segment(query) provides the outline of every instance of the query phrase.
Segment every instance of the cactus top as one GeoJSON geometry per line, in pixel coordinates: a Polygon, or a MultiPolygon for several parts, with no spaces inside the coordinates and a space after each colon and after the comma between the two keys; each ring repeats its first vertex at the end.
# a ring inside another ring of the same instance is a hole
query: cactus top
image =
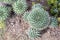
{"type": "Polygon", "coordinates": [[[2,6],[0,4],[0,20],[5,20],[6,19],[8,15],[11,10],[11,8],[10,7],[2,6]]]}
{"type": "Polygon", "coordinates": [[[27,18],[29,23],[30,23],[30,25],[37,29],[41,30],[45,28],[49,25],[50,22],[50,18],[48,12],[47,12],[42,8],[37,8],[33,9],[30,13],[27,18]]]}
{"type": "Polygon", "coordinates": [[[26,1],[22,1],[22,0],[21,1],[19,0],[12,5],[13,6],[13,10],[14,10],[16,14],[20,14],[24,13],[27,9],[27,5],[26,1]]]}
{"type": "Polygon", "coordinates": [[[29,28],[27,32],[27,33],[29,36],[29,38],[33,38],[31,39],[36,38],[41,35],[38,33],[41,33],[37,30],[33,28],[29,28]]]}

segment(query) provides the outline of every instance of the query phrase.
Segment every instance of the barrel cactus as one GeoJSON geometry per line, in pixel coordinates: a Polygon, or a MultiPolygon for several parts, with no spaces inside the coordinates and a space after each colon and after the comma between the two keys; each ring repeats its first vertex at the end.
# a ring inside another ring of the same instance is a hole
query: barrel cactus
{"type": "Polygon", "coordinates": [[[50,27],[54,27],[52,28],[58,27],[58,22],[56,17],[51,17],[51,20],[50,27]]]}
{"type": "Polygon", "coordinates": [[[42,30],[47,27],[48,27],[48,26],[50,22],[50,18],[48,12],[47,12],[42,8],[36,8],[34,9],[30,12],[30,13],[27,18],[29,23],[30,23],[30,25],[37,29],[42,30]]]}
{"type": "Polygon", "coordinates": [[[24,13],[27,9],[27,5],[26,1],[23,1],[19,0],[12,5],[13,6],[13,10],[14,10],[16,14],[20,14],[24,13]]]}
{"type": "Polygon", "coordinates": [[[38,30],[30,27],[27,32],[27,33],[29,37],[29,38],[33,39],[39,37],[40,35],[38,30]]]}
{"type": "Polygon", "coordinates": [[[50,22],[50,17],[48,13],[48,12],[43,9],[42,5],[38,4],[34,4],[36,5],[32,6],[32,10],[31,11],[24,14],[24,18],[25,16],[24,20],[25,18],[27,22],[28,20],[29,26],[30,24],[30,27],[27,32],[30,38],[35,38],[41,36],[39,31],[43,30],[49,26],[50,22]],[[37,5],[38,5],[38,6],[37,7],[37,5]]]}
{"type": "Polygon", "coordinates": [[[10,7],[6,7],[6,6],[1,4],[0,7],[0,20],[5,20],[9,14],[9,13],[11,10],[11,8],[10,7]]]}

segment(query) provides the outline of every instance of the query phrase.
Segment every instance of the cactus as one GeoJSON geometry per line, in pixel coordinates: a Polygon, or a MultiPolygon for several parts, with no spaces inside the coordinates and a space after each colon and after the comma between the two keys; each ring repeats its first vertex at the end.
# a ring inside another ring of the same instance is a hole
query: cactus
{"type": "Polygon", "coordinates": [[[7,3],[8,4],[12,4],[18,0],[0,0],[0,2],[7,3]]]}
{"type": "Polygon", "coordinates": [[[25,1],[21,1],[19,0],[12,5],[13,6],[13,10],[14,10],[16,14],[20,14],[24,13],[27,9],[27,3],[25,1]]]}
{"type": "Polygon", "coordinates": [[[30,37],[31,39],[39,37],[40,35],[38,30],[33,28],[29,28],[27,32],[27,34],[29,35],[29,39],[30,37]]]}
{"type": "Polygon", "coordinates": [[[54,27],[52,28],[58,27],[58,22],[56,17],[51,17],[51,20],[50,27],[54,27]]]}
{"type": "Polygon", "coordinates": [[[28,32],[28,36],[31,38],[35,38],[40,36],[39,35],[41,36],[39,31],[43,30],[49,26],[50,22],[50,18],[48,12],[43,9],[42,6],[43,5],[38,4],[34,4],[36,5],[32,6],[32,10],[29,12],[27,12],[27,15],[25,12],[24,16],[25,18],[23,19],[26,19],[26,22],[27,20],[30,25],[30,29],[29,27],[27,34],[28,32]],[[38,5],[38,6],[37,7],[37,5],[38,5]]]}
{"type": "Polygon", "coordinates": [[[40,4],[36,4],[32,6],[32,9],[37,8],[42,8],[42,5],[40,4]]]}
{"type": "Polygon", "coordinates": [[[27,18],[30,25],[37,29],[42,30],[47,27],[48,27],[48,26],[50,22],[50,18],[48,12],[47,12],[42,8],[36,8],[34,9],[30,12],[30,13],[27,18]]]}
{"type": "Polygon", "coordinates": [[[28,10],[27,12],[24,13],[23,18],[25,21],[28,21],[27,18],[29,14],[28,10]]]}
{"type": "Polygon", "coordinates": [[[0,20],[5,20],[9,14],[9,13],[11,10],[11,8],[9,7],[3,6],[5,5],[0,5],[0,20]]]}

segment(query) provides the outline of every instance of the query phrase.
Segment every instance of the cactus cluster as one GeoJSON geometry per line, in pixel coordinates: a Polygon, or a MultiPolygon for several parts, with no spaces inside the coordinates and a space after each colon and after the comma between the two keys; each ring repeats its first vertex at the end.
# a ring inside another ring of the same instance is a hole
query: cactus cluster
{"type": "Polygon", "coordinates": [[[30,25],[30,29],[29,27],[27,33],[30,38],[36,38],[40,36],[41,36],[39,31],[41,31],[48,27],[52,27],[50,26],[55,27],[59,26],[58,25],[58,23],[55,17],[50,17],[47,11],[44,10],[41,4],[34,4],[36,5],[32,6],[32,10],[28,12],[25,12],[24,16],[22,17],[26,20],[26,22],[27,20],[30,25]]]}
{"type": "Polygon", "coordinates": [[[27,9],[27,5],[26,1],[19,0],[12,5],[13,7],[13,9],[16,14],[20,14],[24,13],[27,9]]]}
{"type": "MultiPolygon", "coordinates": [[[[52,16],[50,20],[50,16],[49,15],[48,12],[43,9],[43,6],[41,4],[36,4],[32,6],[32,8],[31,11],[24,12],[27,10],[27,7],[29,7],[27,6],[26,0],[0,0],[0,2],[2,2],[0,3],[0,28],[4,28],[5,27],[5,21],[7,17],[9,16],[9,14],[11,12],[11,9],[12,9],[12,11],[14,11],[17,15],[22,14],[24,13],[24,16],[23,17],[24,19],[25,20],[28,21],[29,24],[30,26],[30,27],[27,32],[28,32],[29,37],[31,37],[31,38],[35,38],[40,36],[40,32],[39,31],[43,30],[46,28],[50,25],[50,26],[56,27],[58,24],[56,18],[53,18],[52,16]],[[11,7],[8,6],[7,8],[7,5],[10,5],[11,7]],[[1,3],[3,3],[1,4],[1,3]],[[5,4],[4,4],[5,3],[5,4]],[[11,4],[11,5],[10,5],[11,4]],[[12,7],[12,8],[11,8],[12,7]]],[[[57,3],[56,1],[53,0],[53,1],[49,1],[49,5],[50,3],[53,3],[55,6],[52,7],[53,9],[51,9],[51,13],[55,12],[55,13],[58,13],[58,10],[57,10],[57,5],[55,5],[57,3]],[[55,1],[53,2],[53,1],[55,1]]]]}
{"type": "MultiPolygon", "coordinates": [[[[27,5],[26,0],[0,0],[0,21],[5,21],[9,15],[12,10],[13,9],[16,14],[20,14],[24,13],[27,9],[27,5]],[[11,4],[11,5],[10,6],[10,4],[11,4]]],[[[0,24],[1,27],[1,24],[5,25],[2,23],[1,23],[0,24]]]]}
{"type": "Polygon", "coordinates": [[[4,28],[5,29],[6,24],[5,21],[8,17],[10,13],[10,12],[12,13],[12,11],[14,11],[14,13],[16,13],[16,14],[21,14],[24,13],[27,10],[27,3],[26,3],[26,0],[0,0],[0,30],[1,30],[0,33],[1,35],[0,36],[2,36],[3,34],[2,32],[5,32],[4,28]],[[1,32],[1,31],[3,31],[1,32]]]}
{"type": "Polygon", "coordinates": [[[36,8],[34,9],[30,12],[30,13],[27,18],[29,23],[30,23],[30,25],[37,29],[40,29],[41,30],[47,27],[48,26],[50,21],[49,14],[42,8],[38,9],[40,8],[36,8]]]}
{"type": "Polygon", "coordinates": [[[28,31],[28,35],[33,38],[40,36],[37,34],[39,34],[39,30],[42,30],[48,27],[50,22],[50,18],[48,12],[43,9],[42,6],[43,5],[38,4],[34,4],[36,5],[32,6],[32,10],[25,15],[24,16],[30,25],[31,28],[27,30],[30,30],[28,31]],[[38,5],[38,6],[37,7],[37,5],[38,5]],[[27,14],[28,14],[28,15],[27,16],[27,14]]]}
{"type": "Polygon", "coordinates": [[[24,13],[27,9],[27,5],[26,0],[0,0],[0,3],[8,4],[8,5],[12,6],[13,10],[16,14],[20,14],[24,13]]]}

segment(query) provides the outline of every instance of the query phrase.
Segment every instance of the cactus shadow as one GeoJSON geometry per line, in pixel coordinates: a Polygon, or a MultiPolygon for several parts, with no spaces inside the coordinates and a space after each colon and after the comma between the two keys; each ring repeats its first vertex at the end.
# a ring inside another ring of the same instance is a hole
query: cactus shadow
{"type": "Polygon", "coordinates": [[[42,35],[46,33],[49,28],[47,27],[46,29],[39,31],[40,33],[39,32],[40,36],[38,37],[42,37],[42,35]]]}

